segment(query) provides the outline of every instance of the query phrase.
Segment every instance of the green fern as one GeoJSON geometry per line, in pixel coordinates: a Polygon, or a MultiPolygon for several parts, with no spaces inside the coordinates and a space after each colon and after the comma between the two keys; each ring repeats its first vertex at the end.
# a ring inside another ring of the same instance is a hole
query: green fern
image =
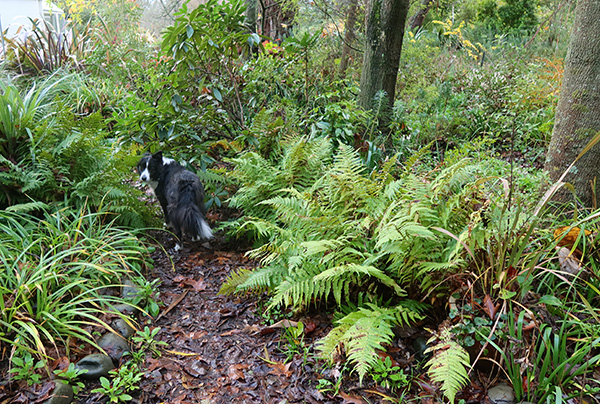
{"type": "Polygon", "coordinates": [[[218,294],[231,295],[237,292],[237,288],[241,285],[245,283],[248,279],[252,272],[252,271],[245,268],[239,268],[239,269],[231,271],[222,285],[218,293],[218,294]]]}
{"type": "Polygon", "coordinates": [[[437,340],[439,340],[437,344],[425,350],[425,353],[432,353],[433,355],[426,365],[429,369],[428,374],[434,382],[441,383],[441,389],[452,404],[457,392],[462,388],[468,384],[469,380],[467,369],[470,365],[470,360],[468,352],[465,349],[452,339],[452,335],[449,329],[443,329],[438,335],[431,338],[427,344],[431,344],[437,340]]]}
{"type": "Polygon", "coordinates": [[[391,344],[393,336],[393,327],[397,324],[404,324],[404,318],[413,320],[421,318],[420,313],[411,310],[404,306],[399,306],[392,308],[381,308],[369,303],[368,308],[363,307],[358,310],[347,315],[338,321],[339,325],[330,332],[327,336],[317,343],[317,348],[325,358],[333,359],[333,353],[339,348],[343,347],[350,361],[355,364],[355,368],[358,373],[360,384],[368,372],[376,363],[379,357],[376,351],[385,350],[384,345],[391,344]],[[402,311],[404,315],[398,315],[397,311],[402,311]]]}

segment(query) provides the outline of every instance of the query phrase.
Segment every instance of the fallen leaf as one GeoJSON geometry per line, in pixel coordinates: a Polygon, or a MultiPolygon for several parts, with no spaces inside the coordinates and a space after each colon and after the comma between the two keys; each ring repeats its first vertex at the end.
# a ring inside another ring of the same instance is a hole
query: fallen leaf
{"type": "Polygon", "coordinates": [[[267,373],[272,374],[273,374],[277,376],[281,376],[282,375],[289,378],[292,374],[292,371],[290,371],[291,362],[290,362],[286,364],[280,363],[268,363],[268,365],[272,370],[267,373]]]}
{"type": "Polygon", "coordinates": [[[293,327],[297,327],[298,323],[299,322],[292,321],[285,319],[280,321],[276,323],[267,327],[264,328],[259,332],[263,335],[272,333],[277,329],[293,327]]]}
{"type": "Polygon", "coordinates": [[[342,404],[367,404],[367,402],[362,398],[358,396],[355,396],[347,394],[340,390],[339,394],[343,399],[342,404]]]}
{"type": "Polygon", "coordinates": [[[235,365],[230,365],[228,369],[228,374],[229,378],[233,381],[240,380],[245,380],[245,376],[243,372],[243,370],[248,368],[250,364],[233,364],[235,365]]]}
{"type": "Polygon", "coordinates": [[[499,307],[498,305],[494,305],[493,301],[492,301],[490,295],[486,294],[483,301],[483,309],[490,319],[494,320],[496,312],[499,307]]]}
{"type": "MultiPolygon", "coordinates": [[[[574,246],[576,242],[582,231],[582,229],[578,227],[565,226],[555,229],[554,233],[554,237],[557,242],[557,246],[565,246],[570,248],[574,246]]],[[[585,236],[589,236],[592,232],[588,230],[584,231],[585,236]]]]}
{"type": "Polygon", "coordinates": [[[577,257],[571,253],[570,249],[566,247],[561,247],[563,248],[558,249],[557,256],[558,254],[559,263],[562,271],[575,275],[579,273],[582,267],[581,263],[577,257]]]}

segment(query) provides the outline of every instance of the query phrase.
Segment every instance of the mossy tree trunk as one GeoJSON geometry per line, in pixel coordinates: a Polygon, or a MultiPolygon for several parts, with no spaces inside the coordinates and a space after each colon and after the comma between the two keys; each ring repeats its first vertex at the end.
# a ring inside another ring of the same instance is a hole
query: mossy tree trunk
{"type": "Polygon", "coordinates": [[[391,107],[394,101],[396,84],[406,20],[410,0],[370,0],[367,7],[366,40],[358,101],[360,106],[369,110],[373,108],[373,103],[376,93],[382,90],[386,93],[387,99],[386,107],[391,107]]]}
{"type": "MultiPolygon", "coordinates": [[[[559,102],[557,108],[554,127],[546,158],[545,167],[553,181],[557,181],[600,128],[600,0],[579,0],[576,7],[575,21],[565,62],[564,74],[559,102]]],[[[564,180],[574,185],[577,196],[585,207],[592,207],[595,202],[595,182],[600,172],[600,145],[596,145],[587,152],[572,168],[564,180]]],[[[555,196],[555,200],[562,202],[568,201],[572,195],[564,186],[555,196]]]]}
{"type": "Polygon", "coordinates": [[[257,32],[258,5],[258,0],[245,0],[244,2],[246,6],[245,15],[245,24],[251,33],[257,32]]]}
{"type": "Polygon", "coordinates": [[[348,66],[353,43],[355,38],[355,27],[357,15],[357,10],[358,0],[350,0],[345,27],[344,43],[340,60],[339,72],[339,76],[343,78],[345,75],[348,66]]]}

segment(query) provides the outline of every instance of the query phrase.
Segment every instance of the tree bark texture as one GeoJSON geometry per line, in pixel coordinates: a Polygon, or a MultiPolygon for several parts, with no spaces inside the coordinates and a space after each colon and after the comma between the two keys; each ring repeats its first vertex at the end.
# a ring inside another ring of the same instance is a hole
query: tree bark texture
{"type": "MultiPolygon", "coordinates": [[[[546,158],[545,167],[553,181],[557,181],[581,151],[600,129],[600,0],[579,0],[576,7],[576,16],[566,59],[561,92],[557,108],[554,127],[546,158]]],[[[577,196],[585,207],[591,207],[596,199],[591,185],[600,174],[600,143],[589,150],[572,168],[564,180],[574,185],[577,196]]],[[[563,187],[554,197],[556,201],[565,202],[571,198],[570,192],[563,187]]]]}
{"type": "Polygon", "coordinates": [[[245,14],[245,24],[251,33],[257,32],[258,5],[258,0],[245,0],[246,9],[245,14]]]}
{"type": "Polygon", "coordinates": [[[287,3],[282,0],[260,0],[260,8],[259,12],[262,16],[261,27],[260,33],[274,39],[281,40],[288,36],[292,27],[296,12],[296,7],[291,3],[287,3]]]}
{"type": "Polygon", "coordinates": [[[358,0],[350,0],[345,28],[344,44],[343,46],[339,69],[339,76],[343,78],[344,77],[349,63],[350,55],[352,50],[350,45],[354,42],[355,36],[355,32],[356,16],[358,0]]]}
{"type": "Polygon", "coordinates": [[[433,4],[433,0],[423,0],[420,6],[412,18],[410,26],[410,30],[413,31],[422,27],[424,20],[433,4]]]}
{"type": "Polygon", "coordinates": [[[371,0],[367,6],[366,41],[360,85],[360,91],[358,101],[360,106],[366,109],[372,109],[374,97],[378,91],[383,90],[387,95],[387,107],[391,107],[393,103],[401,53],[402,42],[409,4],[409,0],[371,0]]]}

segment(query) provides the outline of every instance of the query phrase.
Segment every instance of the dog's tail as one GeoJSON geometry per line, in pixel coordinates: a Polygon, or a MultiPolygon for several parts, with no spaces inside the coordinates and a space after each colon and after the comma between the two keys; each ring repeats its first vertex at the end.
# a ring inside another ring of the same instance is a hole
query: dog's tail
{"type": "MultiPolygon", "coordinates": [[[[202,239],[209,239],[213,237],[212,230],[206,221],[203,213],[201,209],[198,205],[197,201],[203,199],[203,190],[198,188],[198,184],[196,184],[192,181],[185,181],[180,185],[177,205],[174,210],[172,219],[175,229],[181,229],[195,241],[202,239]],[[197,199],[198,192],[202,197],[197,199]]],[[[181,240],[182,234],[175,234],[181,240]]]]}

